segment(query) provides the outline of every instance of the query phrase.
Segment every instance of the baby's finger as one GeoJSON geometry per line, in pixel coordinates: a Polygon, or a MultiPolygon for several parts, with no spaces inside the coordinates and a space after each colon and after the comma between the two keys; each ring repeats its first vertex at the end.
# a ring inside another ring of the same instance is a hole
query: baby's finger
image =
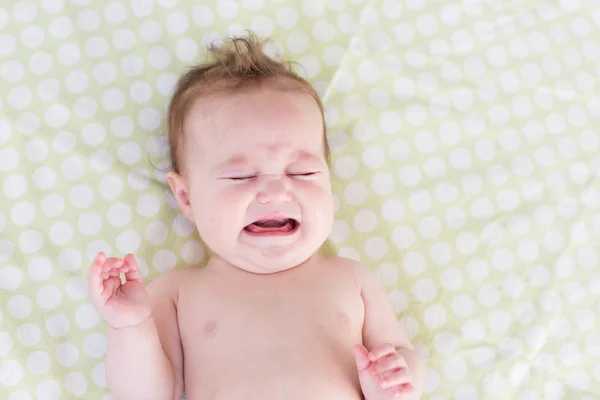
{"type": "Polygon", "coordinates": [[[102,267],[102,272],[108,272],[114,269],[118,269],[122,267],[123,263],[123,259],[119,258],[112,257],[108,258],[107,258],[102,267]]]}
{"type": "Polygon", "coordinates": [[[134,256],[131,254],[127,254],[124,259],[123,270],[125,273],[125,277],[126,281],[135,281],[143,283],[143,277],[134,256]]]}
{"type": "Polygon", "coordinates": [[[106,258],[102,252],[96,258],[92,264],[88,273],[88,282],[89,290],[92,301],[98,298],[101,294],[103,290],[103,282],[104,280],[102,270],[104,262],[106,258]]]}
{"type": "Polygon", "coordinates": [[[411,378],[409,373],[407,369],[400,369],[389,373],[386,377],[379,380],[378,382],[380,387],[384,389],[390,388],[390,387],[402,385],[411,382],[411,378]]]}
{"type": "Polygon", "coordinates": [[[411,393],[415,390],[414,386],[410,383],[404,383],[392,389],[394,393],[399,394],[406,394],[411,393]]]}
{"type": "Polygon", "coordinates": [[[117,289],[121,284],[121,282],[120,278],[116,277],[110,277],[110,278],[104,281],[103,284],[103,290],[101,294],[102,304],[104,305],[109,298],[114,294],[117,289]]]}
{"type": "Polygon", "coordinates": [[[380,358],[387,356],[396,352],[396,350],[394,346],[390,344],[385,344],[377,347],[369,352],[369,358],[371,361],[375,361],[379,359],[380,358]]]}
{"type": "Polygon", "coordinates": [[[406,362],[401,356],[396,353],[389,355],[384,357],[377,360],[373,366],[372,371],[373,375],[379,375],[385,372],[402,368],[406,368],[406,362]]]}

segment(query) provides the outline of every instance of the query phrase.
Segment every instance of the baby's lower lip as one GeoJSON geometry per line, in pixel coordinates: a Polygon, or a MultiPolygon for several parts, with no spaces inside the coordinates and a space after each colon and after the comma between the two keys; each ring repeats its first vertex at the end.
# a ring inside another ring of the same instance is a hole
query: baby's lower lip
{"type": "Polygon", "coordinates": [[[296,222],[294,227],[293,229],[288,231],[276,230],[267,230],[259,232],[253,232],[246,228],[244,228],[244,232],[248,235],[256,237],[272,237],[285,236],[289,236],[293,234],[299,229],[300,223],[296,222]]]}

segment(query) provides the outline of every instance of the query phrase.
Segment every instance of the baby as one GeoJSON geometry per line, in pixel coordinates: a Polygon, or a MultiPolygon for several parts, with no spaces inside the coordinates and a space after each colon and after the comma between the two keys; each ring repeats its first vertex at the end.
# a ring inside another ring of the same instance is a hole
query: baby
{"type": "Polygon", "coordinates": [[[213,254],[205,268],[174,269],[158,277],[146,288],[134,257],[129,254],[122,259],[99,254],[89,269],[89,292],[93,303],[108,325],[107,362],[107,385],[118,400],[179,400],[185,390],[188,400],[221,399],[300,400],[419,399],[424,387],[424,367],[387,300],[386,294],[366,267],[346,258],[320,258],[316,253],[331,231],[334,213],[328,164],[329,153],[326,138],[322,103],[314,89],[285,63],[270,59],[263,51],[264,42],[251,35],[230,40],[219,48],[211,48],[212,62],[188,70],[179,81],[168,109],[168,130],[173,169],[167,179],[181,211],[194,225],[213,254]]]}

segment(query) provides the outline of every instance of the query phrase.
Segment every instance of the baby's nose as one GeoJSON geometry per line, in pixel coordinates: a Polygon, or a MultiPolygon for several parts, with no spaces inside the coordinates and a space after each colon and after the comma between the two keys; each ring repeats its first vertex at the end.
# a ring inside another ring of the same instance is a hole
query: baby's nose
{"type": "Polygon", "coordinates": [[[257,194],[257,199],[259,203],[284,203],[290,201],[291,197],[290,191],[288,186],[285,181],[286,177],[280,178],[272,177],[257,194]]]}

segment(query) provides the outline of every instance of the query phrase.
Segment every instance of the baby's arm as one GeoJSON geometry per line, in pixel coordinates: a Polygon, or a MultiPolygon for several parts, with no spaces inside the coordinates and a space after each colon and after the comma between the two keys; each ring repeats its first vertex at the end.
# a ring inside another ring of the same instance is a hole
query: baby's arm
{"type": "Polygon", "coordinates": [[[398,320],[384,290],[367,268],[357,263],[356,268],[357,282],[360,288],[365,310],[365,315],[363,325],[363,345],[370,351],[390,343],[404,359],[410,372],[412,384],[414,388],[413,392],[402,397],[402,399],[418,399],[423,392],[425,376],[424,363],[414,349],[401,324],[398,320]]]}
{"type": "Polygon", "coordinates": [[[159,277],[148,286],[148,293],[152,311],[150,318],[136,326],[119,329],[109,327],[107,350],[107,379],[110,390],[119,400],[153,400],[179,400],[183,393],[183,359],[177,319],[176,300],[176,280],[173,276],[167,277],[170,273],[159,277]]]}

